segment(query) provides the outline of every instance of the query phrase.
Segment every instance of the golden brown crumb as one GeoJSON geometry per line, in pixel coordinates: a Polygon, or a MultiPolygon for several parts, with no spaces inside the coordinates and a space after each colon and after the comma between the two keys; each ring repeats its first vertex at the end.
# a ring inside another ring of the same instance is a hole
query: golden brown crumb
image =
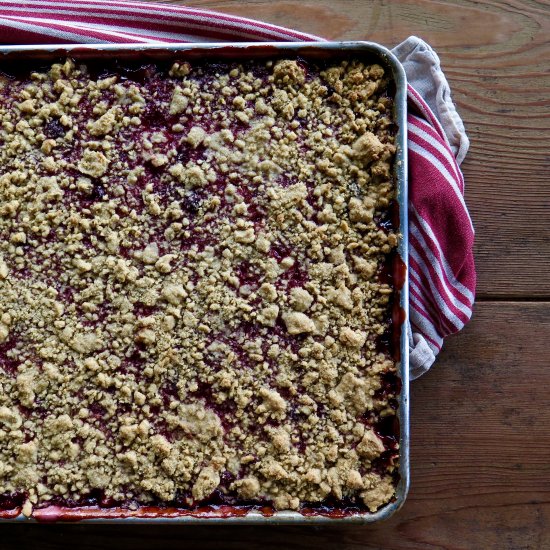
{"type": "Polygon", "coordinates": [[[50,502],[78,502],[92,493],[110,504],[142,505],[160,503],[192,507],[213,497],[273,504],[274,508],[298,510],[305,503],[347,498],[373,512],[394,497],[398,449],[382,432],[393,409],[397,388],[390,384],[397,365],[376,343],[388,331],[393,289],[378,276],[399,237],[378,222],[396,196],[391,175],[395,150],[385,69],[357,61],[334,64],[323,69],[287,58],[272,63],[216,66],[179,62],[166,75],[149,66],[143,79],[113,73],[99,80],[71,59],[24,79],[0,79],[0,494],[23,494],[25,515],[50,502]]]}

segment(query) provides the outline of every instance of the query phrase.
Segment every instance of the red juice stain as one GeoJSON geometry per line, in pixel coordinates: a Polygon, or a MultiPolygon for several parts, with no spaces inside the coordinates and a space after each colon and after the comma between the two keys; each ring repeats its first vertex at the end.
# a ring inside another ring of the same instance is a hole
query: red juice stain
{"type": "Polygon", "coordinates": [[[276,241],[271,246],[269,251],[269,255],[274,258],[279,262],[284,258],[289,256],[291,252],[291,248],[287,244],[276,241]]]}
{"type": "Polygon", "coordinates": [[[397,298],[399,290],[403,287],[406,274],[406,267],[399,255],[397,251],[394,251],[386,256],[378,271],[378,279],[380,283],[394,287],[394,292],[391,296],[388,306],[389,312],[385,320],[387,327],[383,334],[378,337],[376,341],[377,350],[382,353],[389,355],[396,360],[400,360],[400,350],[401,328],[406,319],[405,312],[401,307],[397,298]]]}
{"type": "Polygon", "coordinates": [[[22,507],[25,502],[27,498],[27,494],[23,492],[15,492],[13,493],[6,493],[0,494],[0,510],[5,511],[11,510],[22,507]]]}
{"type": "Polygon", "coordinates": [[[104,406],[97,402],[93,402],[87,407],[89,411],[90,411],[92,415],[98,418],[102,418],[106,413],[106,410],[104,406]]]}
{"type": "Polygon", "coordinates": [[[21,361],[14,358],[8,357],[8,352],[16,347],[16,338],[12,337],[5,342],[0,345],[0,369],[1,369],[8,374],[15,375],[19,366],[21,361]]]}
{"type": "Polygon", "coordinates": [[[130,403],[119,403],[117,407],[117,415],[121,415],[128,414],[132,411],[133,407],[130,403]]]}
{"type": "Polygon", "coordinates": [[[203,158],[206,151],[206,145],[200,144],[195,147],[193,147],[185,143],[179,143],[177,147],[177,151],[176,160],[184,165],[191,161],[195,162],[203,158]]]}
{"type": "Polygon", "coordinates": [[[157,311],[158,307],[152,305],[148,305],[142,302],[135,302],[133,310],[135,315],[141,317],[146,317],[151,315],[157,311]]]}
{"type": "Polygon", "coordinates": [[[275,509],[271,506],[263,506],[258,509],[262,516],[267,517],[271,517],[275,514],[275,509]]]}
{"type": "Polygon", "coordinates": [[[286,281],[287,288],[290,289],[297,287],[302,287],[309,281],[309,277],[305,269],[298,267],[296,264],[289,269],[279,278],[286,281]]]}
{"type": "Polygon", "coordinates": [[[160,390],[163,400],[165,407],[168,406],[171,401],[179,399],[178,390],[176,381],[168,380],[161,386],[160,390]]]}
{"type": "Polygon", "coordinates": [[[266,218],[267,213],[264,207],[256,203],[252,203],[248,205],[248,218],[255,224],[256,230],[262,225],[266,218]]]}
{"type": "Polygon", "coordinates": [[[389,371],[382,373],[380,379],[381,383],[381,387],[376,391],[374,396],[376,399],[380,399],[386,397],[390,395],[395,395],[400,393],[402,384],[401,380],[395,372],[389,371]]]}
{"type": "Polygon", "coordinates": [[[390,415],[381,418],[373,426],[375,432],[381,439],[387,449],[392,450],[397,449],[400,436],[400,427],[399,418],[395,415],[390,415]]]}
{"type": "Polygon", "coordinates": [[[233,268],[234,273],[238,278],[241,285],[249,285],[254,287],[258,286],[260,282],[256,271],[252,263],[248,261],[244,261],[239,264],[233,268]]]}
{"type": "Polygon", "coordinates": [[[364,504],[358,500],[346,497],[340,500],[338,500],[333,497],[329,497],[322,501],[316,502],[304,503],[299,510],[301,514],[308,517],[317,516],[336,518],[346,517],[354,514],[367,512],[368,510],[364,504]]]}

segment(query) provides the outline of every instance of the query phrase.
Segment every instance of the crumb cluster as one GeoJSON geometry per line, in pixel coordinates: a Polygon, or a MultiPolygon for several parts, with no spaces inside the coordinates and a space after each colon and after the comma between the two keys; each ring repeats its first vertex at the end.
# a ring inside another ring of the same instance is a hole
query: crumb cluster
{"type": "Polygon", "coordinates": [[[344,502],[374,510],[393,499],[399,449],[395,438],[379,428],[395,416],[397,386],[386,383],[396,371],[395,361],[376,344],[389,327],[393,287],[378,276],[399,239],[394,230],[379,223],[396,195],[391,171],[395,152],[391,100],[384,68],[356,61],[319,67],[291,59],[245,64],[175,63],[168,72],[150,65],[135,71],[116,69],[99,75],[69,59],[46,70],[0,81],[0,495],[25,495],[25,513],[51,503],[81,506],[92,493],[105,505],[134,507],[150,504],[191,507],[207,502],[270,503],[277,509],[298,509],[306,503],[344,502]]]}

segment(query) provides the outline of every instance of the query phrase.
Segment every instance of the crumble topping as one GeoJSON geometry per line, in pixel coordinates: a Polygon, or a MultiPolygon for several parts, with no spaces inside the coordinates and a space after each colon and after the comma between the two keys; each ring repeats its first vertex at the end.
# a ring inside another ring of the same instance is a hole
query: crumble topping
{"type": "Polygon", "coordinates": [[[374,511],[392,499],[397,479],[398,447],[395,428],[396,365],[383,341],[390,328],[393,289],[386,264],[399,239],[387,218],[395,193],[391,170],[395,151],[388,80],[382,66],[353,61],[319,68],[291,58],[265,64],[218,64],[176,63],[166,72],[155,65],[94,75],[90,67],[69,60],[23,77],[0,77],[0,503],[5,508],[21,494],[25,514],[52,503],[137,506],[152,503],[191,507],[207,502],[270,503],[277,509],[294,509],[317,503],[342,502],[374,511]]]}

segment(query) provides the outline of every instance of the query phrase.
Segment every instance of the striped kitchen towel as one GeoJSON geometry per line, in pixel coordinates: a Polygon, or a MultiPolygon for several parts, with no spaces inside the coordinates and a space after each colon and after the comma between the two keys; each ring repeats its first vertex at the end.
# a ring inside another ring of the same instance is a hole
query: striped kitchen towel
{"type": "MultiPolygon", "coordinates": [[[[418,377],[432,365],[445,337],[460,330],[471,317],[476,279],[472,250],[474,231],[464,200],[464,181],[459,166],[467,151],[469,143],[461,120],[450,98],[450,90],[435,52],[422,40],[412,36],[393,50],[404,66],[409,82],[408,144],[409,148],[410,224],[410,361],[412,378],[418,377]]],[[[88,43],[148,43],[248,41],[318,41],[323,39],[312,35],[244,18],[168,4],[143,2],[99,0],[0,0],[0,44],[88,43]]]]}

